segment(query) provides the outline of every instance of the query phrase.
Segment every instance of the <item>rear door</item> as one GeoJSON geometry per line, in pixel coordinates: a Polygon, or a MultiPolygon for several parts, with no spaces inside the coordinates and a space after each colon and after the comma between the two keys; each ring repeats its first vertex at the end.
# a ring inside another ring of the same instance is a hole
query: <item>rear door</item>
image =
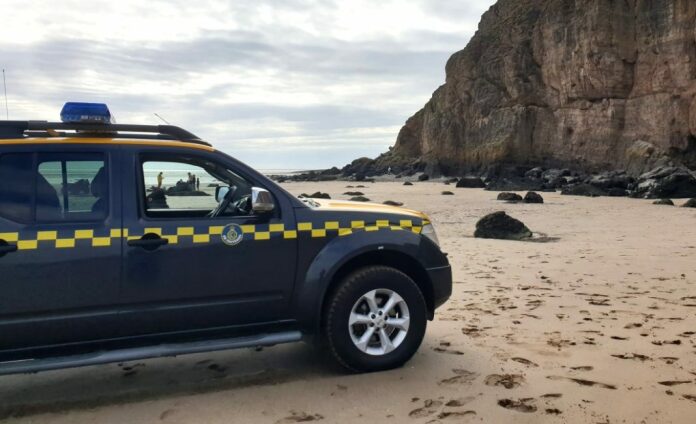
{"type": "Polygon", "coordinates": [[[133,151],[127,162],[133,166],[132,179],[125,179],[124,222],[128,232],[128,242],[124,249],[124,273],[122,293],[124,308],[124,335],[144,335],[226,328],[232,330],[236,327],[287,319],[289,300],[294,283],[297,248],[293,209],[286,198],[274,194],[276,207],[273,213],[261,215],[233,208],[215,217],[208,216],[218,205],[215,196],[216,186],[235,186],[235,202],[250,194],[252,186],[263,186],[263,182],[226,160],[224,156],[201,150],[185,149],[145,148],[133,151]]]}
{"type": "Polygon", "coordinates": [[[112,148],[66,147],[52,146],[4,148],[0,147],[0,351],[31,349],[35,347],[89,341],[114,337],[117,333],[116,317],[121,269],[121,249],[120,182],[113,176],[117,168],[117,150],[112,148]]]}

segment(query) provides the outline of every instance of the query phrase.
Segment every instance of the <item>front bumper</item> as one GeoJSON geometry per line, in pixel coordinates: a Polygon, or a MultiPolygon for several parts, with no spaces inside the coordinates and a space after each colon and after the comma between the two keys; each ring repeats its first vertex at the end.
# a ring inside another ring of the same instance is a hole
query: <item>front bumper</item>
{"type": "Polygon", "coordinates": [[[452,273],[450,264],[442,267],[430,268],[426,270],[432,284],[433,292],[433,310],[436,309],[443,304],[450,298],[452,291],[452,273]]]}

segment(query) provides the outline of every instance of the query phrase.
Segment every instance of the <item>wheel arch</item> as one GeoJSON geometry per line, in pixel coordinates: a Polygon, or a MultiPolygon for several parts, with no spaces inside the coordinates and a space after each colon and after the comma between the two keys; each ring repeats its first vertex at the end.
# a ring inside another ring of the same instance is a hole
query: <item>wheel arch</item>
{"type": "Polygon", "coordinates": [[[370,266],[387,266],[399,270],[411,278],[419,288],[425,299],[428,315],[428,319],[432,320],[434,316],[434,297],[432,284],[428,275],[424,267],[416,259],[405,253],[394,250],[378,250],[363,253],[352,258],[340,266],[332,276],[320,299],[321,305],[319,309],[319,315],[316,321],[318,324],[317,330],[320,330],[324,323],[324,318],[326,314],[327,300],[337,289],[342,281],[352,272],[358,269],[370,266]]]}

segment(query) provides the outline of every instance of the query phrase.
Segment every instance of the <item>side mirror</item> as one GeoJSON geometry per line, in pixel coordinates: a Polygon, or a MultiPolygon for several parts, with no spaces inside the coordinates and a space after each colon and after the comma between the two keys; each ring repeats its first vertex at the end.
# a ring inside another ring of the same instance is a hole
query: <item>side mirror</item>
{"type": "Polygon", "coordinates": [[[216,187],[215,196],[217,203],[221,203],[225,198],[229,192],[230,191],[230,187],[226,186],[218,186],[216,187]]]}
{"type": "Polygon", "coordinates": [[[272,195],[266,190],[258,187],[252,187],[251,199],[252,203],[252,211],[255,213],[265,213],[272,212],[275,207],[272,195]]]}

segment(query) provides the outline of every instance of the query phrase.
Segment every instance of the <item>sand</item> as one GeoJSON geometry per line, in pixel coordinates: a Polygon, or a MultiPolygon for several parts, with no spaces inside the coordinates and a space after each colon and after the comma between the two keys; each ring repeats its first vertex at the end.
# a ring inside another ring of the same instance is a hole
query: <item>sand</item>
{"type": "MultiPolygon", "coordinates": [[[[506,204],[495,201],[496,193],[473,189],[459,189],[436,182],[418,183],[411,187],[381,181],[358,189],[373,201],[396,200],[429,213],[454,267],[454,296],[437,313],[416,356],[402,369],[367,375],[346,375],[305,344],[278,346],[257,351],[249,349],[0,378],[0,415],[10,422],[91,423],[219,423],[368,422],[605,423],[691,423],[696,421],[696,210],[652,205],[652,201],[617,198],[586,198],[544,193],[544,205],[506,204]],[[472,239],[476,221],[487,213],[502,210],[526,223],[541,239],[538,243],[472,239]],[[442,190],[452,190],[455,196],[441,196],[442,190]]],[[[340,199],[348,182],[284,184],[293,193],[324,191],[340,199]]]]}

